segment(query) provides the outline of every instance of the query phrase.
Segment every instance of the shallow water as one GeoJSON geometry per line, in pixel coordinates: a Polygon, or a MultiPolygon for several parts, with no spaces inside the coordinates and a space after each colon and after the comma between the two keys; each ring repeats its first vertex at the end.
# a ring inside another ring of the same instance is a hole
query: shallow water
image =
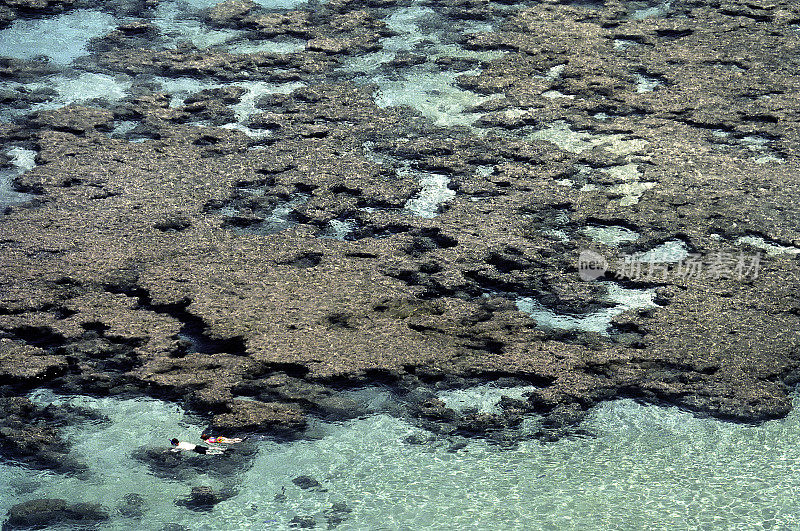
{"type": "MultiPolygon", "coordinates": [[[[797,479],[800,468],[800,415],[795,408],[787,419],[753,427],[697,418],[673,408],[646,406],[627,400],[606,403],[594,410],[582,427],[596,436],[542,444],[531,439],[510,450],[476,439],[454,452],[452,444],[385,412],[392,409],[390,393],[352,392],[371,414],[345,423],[314,422],[315,439],[289,443],[260,440],[251,467],[242,466],[226,479],[203,471],[187,479],[158,477],[132,454],[144,448],[167,449],[171,436],[196,442],[204,424],[173,404],[148,399],[122,400],[35,394],[39,402],[64,401],[102,411],[111,422],[87,422],[64,429],[64,436],[74,444],[73,455],[89,463],[90,475],[81,478],[31,470],[0,460],[0,517],[15,503],[46,496],[105,504],[113,518],[99,529],[161,529],[170,523],[191,529],[286,529],[297,515],[314,519],[319,529],[338,522],[338,529],[632,529],[653,528],[751,529],[755,527],[793,529],[800,527],[797,479]],[[239,493],[206,512],[175,505],[193,486],[234,487],[239,493]],[[117,507],[129,492],[144,496],[142,519],[122,517],[117,507]],[[323,488],[303,490],[291,482],[299,475],[314,476],[323,488]],[[423,445],[406,442],[412,434],[423,445]],[[286,500],[275,500],[284,487],[286,500]]],[[[468,51],[448,41],[446,31],[492,31],[491,23],[438,21],[435,9],[417,4],[387,13],[386,23],[400,35],[384,39],[380,50],[345,60],[339,71],[376,85],[375,100],[380,107],[408,105],[439,126],[470,126],[479,115],[470,109],[488,98],[458,87],[457,76],[478,74],[481,64],[503,53],[468,51]],[[424,63],[396,69],[386,67],[402,51],[425,55],[424,63]],[[434,63],[440,57],[459,57],[476,61],[470,70],[447,70],[434,63]]],[[[27,59],[42,56],[64,66],[87,54],[89,40],[109,32],[119,21],[100,11],[76,10],[60,16],[18,21],[0,32],[0,48],[5,56],[27,59]]],[[[305,48],[303,39],[247,42],[240,31],[211,29],[201,21],[202,11],[217,1],[160,2],[154,20],[169,47],[186,40],[201,48],[221,46],[236,54],[261,50],[292,54],[305,48]]],[[[611,319],[624,310],[654,306],[653,290],[629,290],[608,282],[608,300],[614,307],[579,315],[557,314],[533,300],[519,300],[518,307],[545,328],[574,329],[608,333],[611,319]]],[[[55,88],[56,97],[34,108],[56,107],[97,98],[112,102],[128,95],[132,80],[99,73],[67,71],[26,86],[55,88]]],[[[612,154],[630,158],[647,146],[644,140],[621,135],[575,131],[565,122],[554,122],[526,137],[532,140],[546,140],[576,154],[601,146],[612,154]]],[[[508,390],[489,386],[439,392],[438,397],[455,410],[495,413],[502,395],[524,398],[524,389],[508,390]]],[[[421,191],[404,206],[410,215],[433,217],[454,194],[445,175],[415,172],[421,191]]],[[[234,107],[237,122],[226,125],[256,136],[245,124],[256,111],[255,102],[262,94],[291,91],[303,84],[235,83],[249,90],[234,107]]],[[[634,161],[605,169],[606,175],[621,182],[608,189],[621,195],[621,205],[633,205],[653,183],[638,182],[642,174],[634,161]]],[[[13,163],[0,176],[0,208],[29,197],[11,190],[12,177],[33,167],[34,152],[7,145],[13,163]]],[[[190,93],[223,85],[193,79],[154,78],[180,106],[190,93]]],[[[737,145],[763,163],[781,163],[768,138],[731,138],[722,146],[737,145]]],[[[294,225],[290,212],[305,199],[298,197],[273,209],[255,232],[266,234],[294,225]]],[[[587,227],[586,235],[611,246],[635,241],[639,235],[623,227],[587,227]]],[[[644,253],[639,259],[661,262],[680,261],[688,251],[684,242],[671,241],[644,253]]],[[[629,2],[631,18],[661,16],[671,9],[669,2],[629,2]]],[[[797,253],[797,249],[747,236],[737,242],[773,253],[797,253]]],[[[355,228],[353,220],[334,220],[321,236],[345,240],[355,228]]],[[[307,5],[301,0],[258,0],[267,9],[291,9],[307,5]]],[[[657,90],[659,81],[640,74],[637,91],[657,90]]],[[[557,65],[544,76],[553,80],[565,65],[557,65]]],[[[533,432],[537,419],[530,418],[521,429],[533,432]]],[[[618,49],[638,45],[632,41],[617,40],[618,49]]],[[[119,123],[119,136],[136,123],[119,123]]],[[[553,91],[546,97],[575,97],[553,91]]]]}
{"type": "Polygon", "coordinates": [[[20,19],[13,22],[10,27],[0,30],[0,48],[3,56],[21,59],[28,59],[43,56],[56,63],[67,64],[79,57],[88,54],[87,45],[92,38],[103,36],[116,28],[116,21],[111,15],[98,11],[79,9],[52,18],[34,19],[30,20],[20,19]]]}
{"type": "Polygon", "coordinates": [[[637,289],[625,288],[614,282],[604,281],[597,283],[602,284],[606,291],[605,301],[613,305],[596,311],[579,314],[571,313],[562,313],[549,309],[535,299],[528,297],[519,298],[516,302],[517,308],[531,317],[540,328],[547,330],[578,330],[588,332],[595,332],[608,336],[613,318],[629,310],[652,308],[656,306],[654,289],[637,289]]]}
{"type": "MultiPolygon", "coordinates": [[[[89,480],[27,470],[7,462],[0,464],[1,512],[21,501],[43,497],[62,497],[70,500],[103,503],[114,516],[99,529],[159,529],[172,522],[194,529],[286,529],[295,516],[312,517],[320,529],[340,519],[337,529],[626,529],[659,528],[750,529],[756,527],[792,529],[800,525],[800,501],[796,479],[800,469],[800,416],[796,407],[787,418],[755,427],[697,418],[676,408],[641,405],[630,400],[610,401],[593,410],[582,427],[593,435],[543,444],[533,440],[523,441],[516,449],[504,449],[481,440],[472,440],[459,450],[400,419],[382,413],[342,423],[319,423],[314,427],[319,439],[287,443],[259,440],[252,464],[224,479],[239,493],[208,511],[196,511],[174,504],[194,486],[224,487],[219,478],[201,473],[190,480],[158,478],[130,455],[141,446],[167,449],[170,436],[198,442],[202,425],[174,405],[154,400],[127,400],[53,397],[39,392],[38,401],[67,401],[97,410],[110,417],[111,423],[85,423],[64,430],[77,455],[90,463],[89,480]],[[144,514],[141,519],[123,517],[113,508],[130,492],[144,496],[144,514]],[[303,490],[291,482],[302,474],[319,481],[321,488],[303,490]],[[275,500],[284,487],[285,501],[275,500]],[[406,441],[413,434],[420,445],[406,441]]],[[[492,401],[498,389],[486,386],[442,397],[477,407],[492,401]]],[[[223,459],[227,456],[209,456],[205,459],[223,459]]]]}
{"type": "Polygon", "coordinates": [[[445,21],[430,7],[418,5],[397,9],[385,19],[387,26],[399,35],[381,40],[381,50],[351,59],[342,67],[342,71],[365,75],[368,82],[378,86],[374,99],[379,107],[400,106],[404,105],[415,109],[434,123],[441,126],[470,125],[476,121],[480,114],[469,112],[471,108],[492,98],[459,88],[456,78],[461,75],[477,75],[480,69],[455,72],[444,69],[435,64],[436,59],[443,57],[452,57],[486,61],[501,56],[502,52],[472,51],[447,42],[448,32],[470,33],[477,31],[490,31],[491,26],[484,23],[445,21]],[[406,68],[390,68],[385,73],[382,69],[401,52],[411,52],[424,56],[424,63],[406,68]]]}
{"type": "Polygon", "coordinates": [[[639,239],[640,234],[627,228],[619,226],[586,226],[582,232],[594,240],[601,243],[612,246],[616,246],[623,243],[632,242],[639,239]]]}
{"type": "Polygon", "coordinates": [[[0,168],[0,212],[4,211],[7,207],[30,200],[35,196],[30,194],[16,191],[13,184],[14,179],[35,167],[35,162],[36,152],[32,150],[16,147],[12,147],[4,153],[9,158],[10,168],[0,168]]]}
{"type": "Polygon", "coordinates": [[[437,216],[442,204],[455,197],[456,193],[448,187],[450,180],[449,176],[433,173],[420,173],[417,177],[421,188],[418,194],[407,201],[404,208],[414,215],[424,218],[433,218],[437,216]]]}

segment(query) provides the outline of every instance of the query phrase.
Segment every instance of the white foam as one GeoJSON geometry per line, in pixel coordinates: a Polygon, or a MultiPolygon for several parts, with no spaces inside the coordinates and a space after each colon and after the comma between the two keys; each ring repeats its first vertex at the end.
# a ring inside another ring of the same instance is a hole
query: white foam
{"type": "Polygon", "coordinates": [[[36,165],[35,160],[37,153],[36,151],[19,147],[13,147],[7,151],[7,155],[11,158],[10,163],[18,170],[20,174],[32,170],[36,165]]]}
{"type": "Polygon", "coordinates": [[[356,221],[351,219],[342,220],[334,219],[329,222],[326,228],[319,237],[334,239],[344,241],[353,231],[356,227],[356,221]]]}

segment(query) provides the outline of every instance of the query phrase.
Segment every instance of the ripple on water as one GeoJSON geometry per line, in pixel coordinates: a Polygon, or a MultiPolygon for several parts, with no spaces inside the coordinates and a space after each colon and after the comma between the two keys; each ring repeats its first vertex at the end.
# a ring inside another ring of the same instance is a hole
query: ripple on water
{"type": "Polygon", "coordinates": [[[604,335],[608,335],[612,319],[626,311],[656,307],[655,299],[655,289],[639,289],[625,288],[614,282],[603,281],[597,283],[604,286],[606,290],[605,301],[614,305],[613,306],[586,313],[565,313],[557,312],[546,307],[535,299],[528,297],[519,298],[516,302],[517,308],[531,317],[540,328],[547,330],[577,330],[587,332],[595,332],[604,335]]]}
{"type": "Polygon", "coordinates": [[[31,200],[34,196],[30,194],[19,192],[14,189],[14,179],[36,167],[35,160],[37,152],[19,147],[12,147],[5,152],[10,159],[11,168],[7,169],[0,169],[0,212],[3,212],[9,206],[31,200]]]}
{"type": "MultiPolygon", "coordinates": [[[[552,443],[524,442],[514,449],[504,449],[477,439],[455,452],[434,438],[429,443],[410,444],[405,441],[412,435],[427,441],[430,434],[390,415],[380,414],[341,423],[319,423],[317,439],[283,443],[261,440],[251,467],[230,478],[239,494],[200,514],[172,503],[195,485],[219,486],[215,479],[201,473],[190,481],[155,477],[141,463],[130,458],[133,449],[143,445],[164,448],[170,436],[196,441],[202,426],[174,405],[150,399],[128,400],[61,397],[39,392],[34,398],[38,403],[65,402],[101,411],[111,422],[85,423],[67,428],[64,435],[74,444],[73,451],[90,463],[89,479],[32,471],[1,463],[0,486],[7,495],[0,499],[2,513],[15,503],[40,497],[60,497],[76,501],[99,502],[112,508],[127,492],[143,494],[145,514],[140,522],[113,513],[106,530],[146,524],[155,530],[170,522],[190,527],[284,529],[297,514],[315,519],[318,526],[341,518],[338,529],[390,529],[539,528],[626,529],[691,527],[750,528],[771,520],[778,526],[797,528],[800,509],[797,480],[800,469],[800,416],[794,409],[786,419],[748,426],[698,418],[672,407],[646,406],[627,399],[607,402],[592,410],[583,427],[594,436],[564,439],[552,443]],[[291,481],[304,474],[320,482],[320,488],[302,489],[291,481]],[[285,491],[285,500],[274,495],[285,491]]],[[[467,396],[474,404],[493,399],[488,385],[486,397],[467,396]]],[[[458,402],[458,392],[447,392],[445,398],[458,402]]]]}
{"type": "Polygon", "coordinates": [[[36,19],[18,19],[7,28],[0,31],[0,52],[3,56],[21,59],[31,59],[36,57],[45,56],[55,63],[68,64],[79,57],[88,54],[87,45],[91,39],[102,36],[112,31],[117,25],[113,16],[99,11],[79,9],[50,18],[36,19]]]}

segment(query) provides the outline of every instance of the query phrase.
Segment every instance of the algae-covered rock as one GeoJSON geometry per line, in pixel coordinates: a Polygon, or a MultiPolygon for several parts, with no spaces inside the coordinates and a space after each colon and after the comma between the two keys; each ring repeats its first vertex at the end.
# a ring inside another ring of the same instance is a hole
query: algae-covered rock
{"type": "MultiPolygon", "coordinates": [[[[11,207],[0,222],[0,375],[6,375],[5,395],[47,385],[75,392],[135,392],[182,400],[225,433],[251,430],[284,435],[303,431],[308,413],[346,418],[360,407],[337,392],[377,381],[412,396],[408,383],[431,385],[464,377],[516,377],[537,386],[518,414],[543,413],[542,438],[562,436],[598,401],[629,395],[737,420],[758,421],[785,415],[798,370],[798,283],[797,131],[796,6],[783,2],[743,6],[729,2],[676,4],[656,17],[633,13],[622,3],[537,3],[514,11],[485,3],[443,2],[413,24],[392,17],[393,2],[344,0],[273,12],[249,2],[226,1],[205,13],[214,24],[266,39],[302,39],[306,48],[289,53],[232,53],[224,47],[162,46],[154,26],[125,24],[95,44],[83,67],[132,79],[131,95],[112,104],[98,100],[30,113],[0,130],[4,144],[35,149],[37,166],[12,179],[16,189],[36,194],[36,202],[11,207]],[[412,106],[390,105],[387,86],[422,87],[426,105],[453,91],[478,104],[456,106],[475,119],[470,126],[441,127],[412,106]],[[580,279],[578,257],[587,249],[603,257],[607,268],[594,282],[580,279]],[[156,77],[214,80],[214,86],[171,96],[156,77]],[[542,326],[542,314],[570,324],[605,312],[607,326],[590,330],[542,326]],[[446,193],[423,218],[411,206],[432,193],[424,178],[439,177],[446,193]],[[635,261],[668,243],[686,254],[673,262],[635,261]],[[613,242],[592,237],[598,230],[615,228],[638,236],[613,242]],[[390,35],[409,45],[393,56],[382,47],[390,35]],[[636,289],[647,305],[618,300],[636,289]],[[520,299],[542,309],[539,313],[521,311],[520,299]],[[465,21],[481,21],[476,32],[465,21]]],[[[516,416],[459,418],[421,392],[410,408],[416,416],[465,432],[512,430],[516,416]]],[[[52,65],[1,60],[2,75],[20,82],[56,73],[52,65]]],[[[27,108],[59,98],[57,91],[8,87],[1,101],[27,108]]]]}

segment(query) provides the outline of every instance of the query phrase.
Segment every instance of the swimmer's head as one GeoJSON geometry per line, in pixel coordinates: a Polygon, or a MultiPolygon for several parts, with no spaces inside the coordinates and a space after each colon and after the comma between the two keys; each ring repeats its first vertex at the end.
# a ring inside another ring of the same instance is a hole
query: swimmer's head
{"type": "Polygon", "coordinates": [[[177,446],[179,443],[178,439],[176,438],[174,438],[170,441],[173,446],[177,446]]]}

